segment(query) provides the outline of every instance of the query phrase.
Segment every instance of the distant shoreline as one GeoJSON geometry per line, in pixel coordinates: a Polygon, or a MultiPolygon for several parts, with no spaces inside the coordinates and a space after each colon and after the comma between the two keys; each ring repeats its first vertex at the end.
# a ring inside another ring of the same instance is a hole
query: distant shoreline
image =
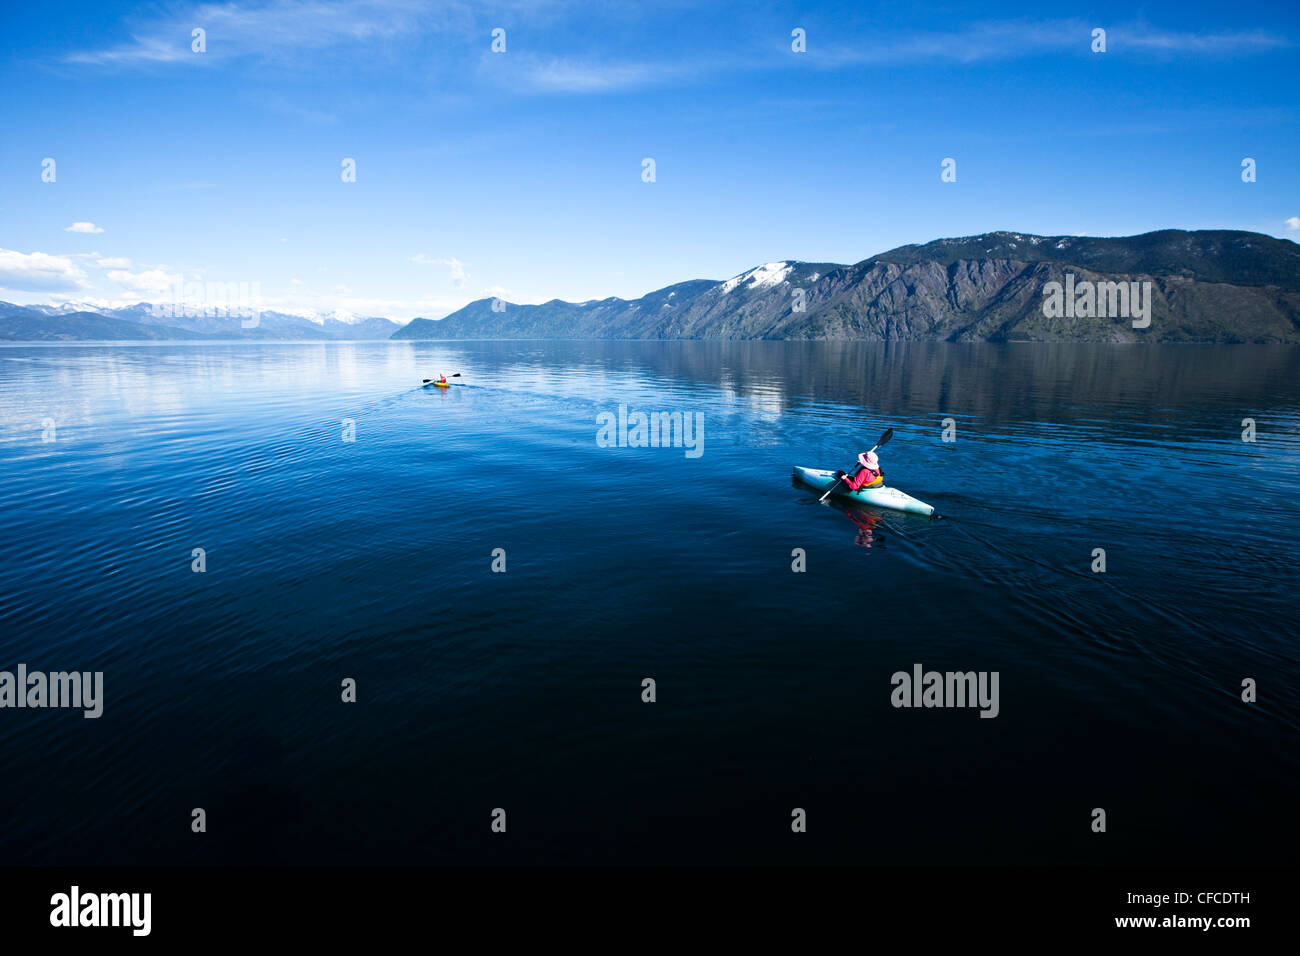
{"type": "Polygon", "coordinates": [[[763,264],[724,281],[689,279],[630,300],[614,297],[576,302],[553,299],[537,305],[513,304],[499,298],[481,298],[438,320],[416,316],[404,325],[382,316],[309,316],[263,309],[259,298],[232,309],[204,309],[205,300],[146,303],[110,310],[74,305],[23,306],[0,302],[0,341],[377,341],[388,340],[865,341],[1300,344],[1300,244],[1242,230],[1164,230],[1131,237],[1040,236],[999,232],[901,247],[851,265],[789,260],[763,264]]]}
{"type": "Polygon", "coordinates": [[[640,339],[539,337],[527,338],[367,339],[332,339],[310,340],[257,339],[201,340],[179,339],[133,340],[0,340],[0,348],[63,347],[141,347],[148,348],[174,346],[200,347],[223,346],[299,346],[318,345],[343,346],[372,345],[409,346],[427,344],[457,345],[491,343],[551,343],[706,344],[722,346],[787,346],[791,345],[814,346],[844,345],[894,347],[920,346],[973,347],[1057,347],[1066,348],[1084,346],[1130,348],[1170,347],[1185,348],[1300,348],[1300,342],[1183,342],[1155,341],[1150,342],[1042,341],[1016,340],[986,341],[807,339],[640,339]]]}

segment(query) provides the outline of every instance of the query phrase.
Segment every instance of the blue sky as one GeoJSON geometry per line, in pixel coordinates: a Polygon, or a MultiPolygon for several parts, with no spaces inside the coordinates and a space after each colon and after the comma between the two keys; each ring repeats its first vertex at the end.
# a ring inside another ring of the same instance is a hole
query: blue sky
{"type": "Polygon", "coordinates": [[[788,259],[853,262],[902,244],[1003,229],[1044,234],[1126,235],[1162,228],[1236,228],[1300,238],[1300,16],[1295,5],[1096,4],[1084,5],[805,3],[416,3],[403,0],[10,6],[0,69],[0,300],[23,302],[159,300],[174,279],[257,283],[264,307],[436,318],[484,295],[520,302],[637,295],[688,278],[726,278],[764,262],[788,259]],[[1241,182],[1242,158],[1257,160],[1258,182],[1241,182]],[[957,182],[940,182],[941,160],[955,158],[957,182]],[[356,159],[356,183],[341,182],[342,159],[356,159]],[[1107,30],[1105,54],[1090,51],[1095,27],[1107,30]],[[191,52],[192,29],[206,30],[206,53],[191,52]],[[806,30],[807,52],[791,51],[793,29],[806,30]],[[506,52],[491,52],[493,28],[505,29],[506,52]],[[43,159],[55,159],[56,181],[41,182],[43,159]],[[642,159],[655,160],[655,182],[642,181],[642,159]]]}

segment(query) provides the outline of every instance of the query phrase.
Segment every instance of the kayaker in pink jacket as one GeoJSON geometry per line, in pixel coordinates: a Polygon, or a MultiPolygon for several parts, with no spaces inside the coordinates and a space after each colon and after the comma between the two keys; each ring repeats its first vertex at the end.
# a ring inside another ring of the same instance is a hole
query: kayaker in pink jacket
{"type": "Polygon", "coordinates": [[[878,457],[874,451],[869,451],[858,456],[859,469],[850,477],[842,471],[836,471],[836,479],[842,479],[849,488],[855,491],[864,488],[874,487],[883,484],[883,474],[880,468],[878,457]]]}

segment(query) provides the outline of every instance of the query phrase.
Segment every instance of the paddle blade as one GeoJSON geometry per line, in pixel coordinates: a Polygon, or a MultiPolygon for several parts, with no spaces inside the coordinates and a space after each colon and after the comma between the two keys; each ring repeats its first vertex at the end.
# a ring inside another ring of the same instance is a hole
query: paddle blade
{"type": "Polygon", "coordinates": [[[893,428],[889,428],[882,434],[878,443],[877,442],[877,447],[881,447],[893,438],[893,428]]]}

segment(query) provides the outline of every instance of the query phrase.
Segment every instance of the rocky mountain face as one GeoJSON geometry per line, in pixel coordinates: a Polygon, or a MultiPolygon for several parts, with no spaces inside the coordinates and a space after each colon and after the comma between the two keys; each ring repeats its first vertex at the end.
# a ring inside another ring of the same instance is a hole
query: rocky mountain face
{"type": "Polygon", "coordinates": [[[1022,341],[1266,343],[1300,342],[1300,245],[1247,231],[1165,231],[1125,238],[1043,237],[1003,232],[902,247],[852,265],[785,262],[763,265],[725,282],[698,280],[671,286],[631,301],[614,298],[577,304],[556,300],[534,307],[480,300],[441,320],[416,319],[393,335],[397,339],[452,338],[780,339],[882,341],[1022,341]]]}

